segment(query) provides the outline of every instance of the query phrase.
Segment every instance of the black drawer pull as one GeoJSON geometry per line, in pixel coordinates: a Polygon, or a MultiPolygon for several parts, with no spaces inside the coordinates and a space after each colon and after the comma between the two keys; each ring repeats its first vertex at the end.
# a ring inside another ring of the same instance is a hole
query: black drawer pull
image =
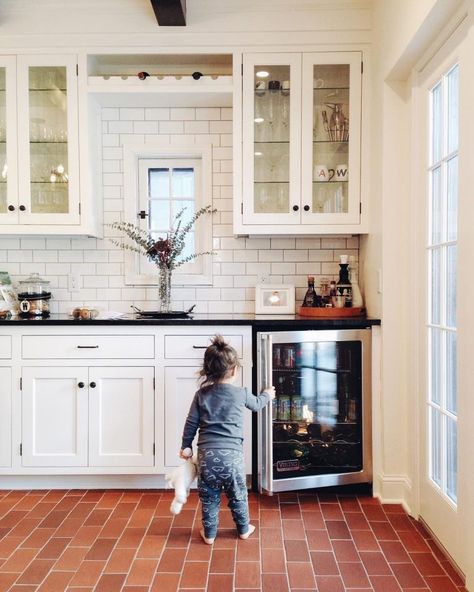
{"type": "Polygon", "coordinates": [[[97,345],[77,345],[77,348],[80,349],[96,349],[100,347],[97,345]]]}
{"type": "Polygon", "coordinates": [[[89,386],[92,388],[95,388],[96,387],[96,383],[95,382],[91,382],[89,386]]]}
{"type": "Polygon", "coordinates": [[[196,345],[192,345],[193,349],[207,349],[208,346],[204,345],[202,346],[196,345]]]}
{"type": "Polygon", "coordinates": [[[84,389],[85,383],[81,381],[81,382],[78,383],[78,387],[82,389],[83,387],[84,389]]]}

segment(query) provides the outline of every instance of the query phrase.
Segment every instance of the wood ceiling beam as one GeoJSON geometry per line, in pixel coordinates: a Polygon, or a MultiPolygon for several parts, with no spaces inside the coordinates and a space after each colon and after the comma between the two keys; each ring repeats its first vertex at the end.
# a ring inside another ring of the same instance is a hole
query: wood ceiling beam
{"type": "Polygon", "coordinates": [[[150,0],[157,20],[160,26],[186,26],[186,0],[150,0]]]}

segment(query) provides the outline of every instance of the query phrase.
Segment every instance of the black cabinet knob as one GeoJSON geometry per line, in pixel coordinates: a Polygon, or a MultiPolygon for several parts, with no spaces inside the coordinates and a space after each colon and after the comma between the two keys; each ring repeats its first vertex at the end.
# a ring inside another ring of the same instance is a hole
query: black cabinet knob
{"type": "Polygon", "coordinates": [[[23,212],[24,211],[26,211],[26,206],[22,205],[20,205],[19,208],[19,210],[23,212]]]}
{"type": "Polygon", "coordinates": [[[89,388],[94,388],[96,387],[96,383],[95,382],[91,382],[89,386],[91,387],[89,388]]]}
{"type": "Polygon", "coordinates": [[[309,205],[305,205],[303,209],[305,210],[303,211],[307,211],[306,212],[310,210],[310,206],[309,205]]]}
{"type": "Polygon", "coordinates": [[[299,206],[298,205],[294,205],[293,207],[293,211],[295,211],[295,212],[299,210],[299,206]]]}
{"type": "Polygon", "coordinates": [[[85,383],[83,382],[79,382],[78,385],[78,387],[82,389],[83,387],[84,389],[85,383]]]}
{"type": "Polygon", "coordinates": [[[8,208],[9,211],[13,211],[15,210],[15,206],[11,205],[9,205],[8,208]]]}

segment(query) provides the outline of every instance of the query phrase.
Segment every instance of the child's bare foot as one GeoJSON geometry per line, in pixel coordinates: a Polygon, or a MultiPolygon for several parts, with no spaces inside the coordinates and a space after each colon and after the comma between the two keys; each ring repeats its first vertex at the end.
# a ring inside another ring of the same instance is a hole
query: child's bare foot
{"type": "Polygon", "coordinates": [[[255,530],[255,526],[251,524],[249,524],[249,527],[247,532],[243,534],[239,534],[239,538],[245,540],[251,536],[255,530]]]}
{"type": "Polygon", "coordinates": [[[203,540],[206,544],[211,545],[214,543],[215,539],[216,538],[206,538],[205,533],[203,529],[201,529],[200,532],[200,534],[203,540]]]}

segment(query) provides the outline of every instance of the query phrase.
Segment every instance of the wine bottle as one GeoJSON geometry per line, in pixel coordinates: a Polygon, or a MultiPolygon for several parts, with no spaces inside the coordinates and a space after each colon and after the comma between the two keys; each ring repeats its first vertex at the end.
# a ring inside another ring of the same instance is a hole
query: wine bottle
{"type": "Polygon", "coordinates": [[[348,259],[347,255],[340,255],[340,264],[339,279],[336,284],[337,294],[345,297],[345,307],[352,307],[352,286],[349,277],[348,263],[347,259],[348,259]]]}
{"type": "Polygon", "coordinates": [[[304,298],[302,306],[305,307],[312,307],[316,306],[317,299],[315,290],[314,285],[314,276],[308,276],[308,288],[304,298]]]}

